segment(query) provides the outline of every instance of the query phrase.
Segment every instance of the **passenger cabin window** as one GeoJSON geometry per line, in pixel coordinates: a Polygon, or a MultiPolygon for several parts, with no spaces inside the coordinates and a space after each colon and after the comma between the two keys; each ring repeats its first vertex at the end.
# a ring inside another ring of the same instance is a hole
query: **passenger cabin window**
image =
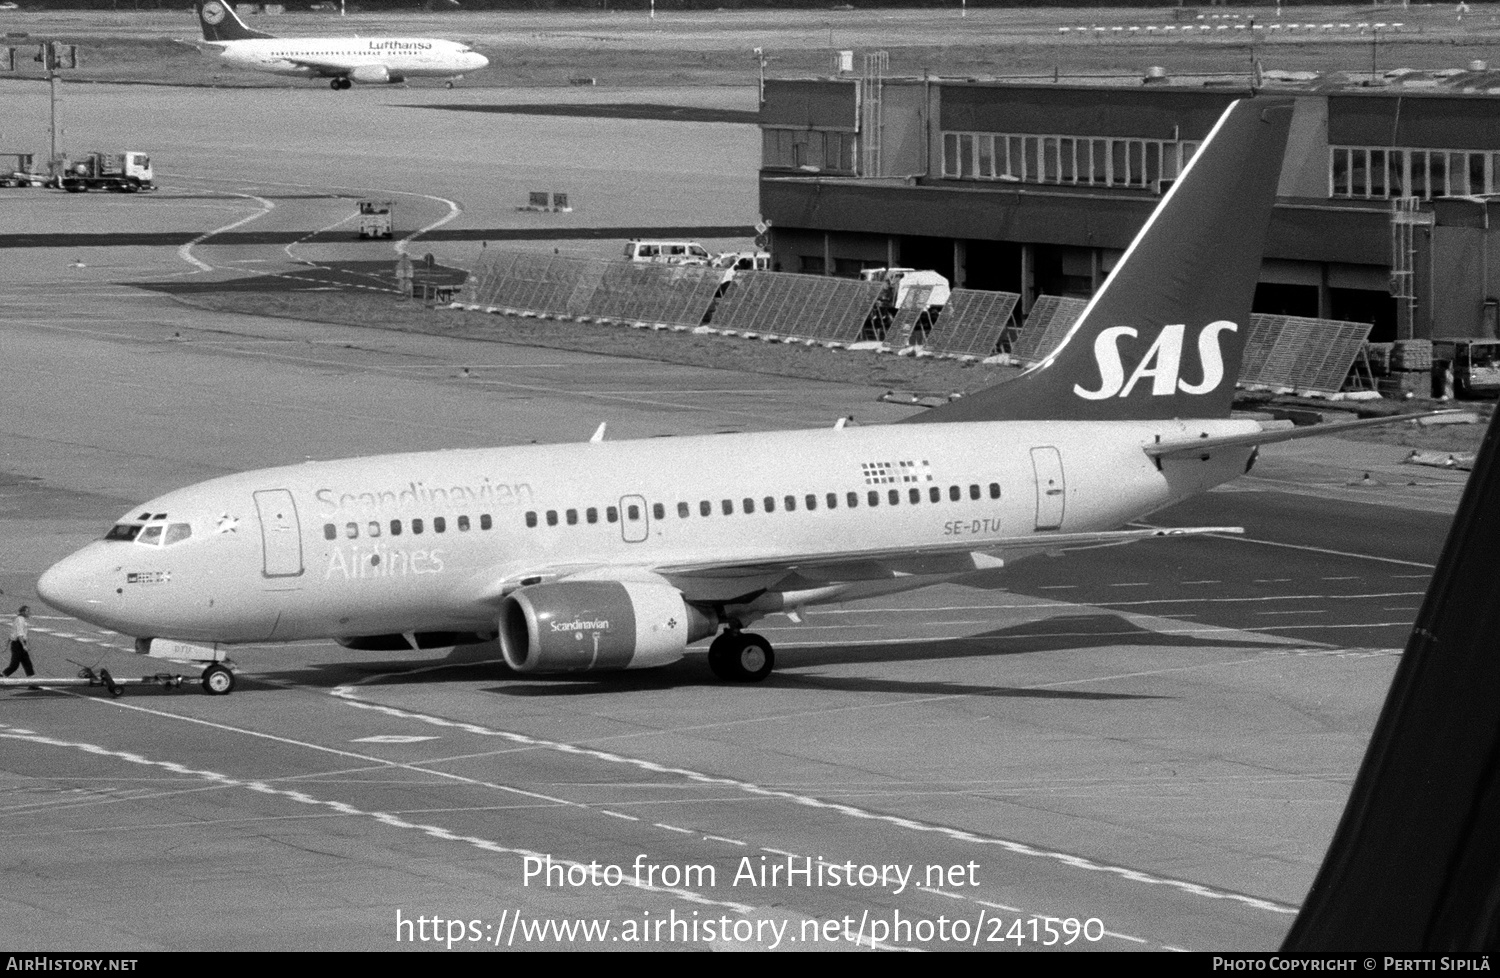
{"type": "Polygon", "coordinates": [[[381,524],[377,521],[370,521],[367,528],[368,535],[372,537],[379,537],[381,534],[381,524]]]}
{"type": "Polygon", "coordinates": [[[331,523],[325,524],[324,531],[325,540],[333,540],[337,539],[337,533],[338,533],[336,525],[331,523]]]}
{"type": "Polygon", "coordinates": [[[909,490],[909,498],[911,503],[916,504],[921,502],[921,493],[920,489],[914,487],[909,490]]]}
{"type": "Polygon", "coordinates": [[[446,529],[446,521],[444,517],[435,517],[433,520],[433,531],[436,533],[443,533],[446,529]]]}
{"type": "Polygon", "coordinates": [[[805,501],[806,508],[810,511],[816,510],[817,506],[817,499],[816,494],[806,494],[805,501]]]}
{"type": "Polygon", "coordinates": [[[492,517],[488,514],[482,514],[480,518],[480,528],[483,530],[490,530],[492,527],[492,517]]]}
{"type": "Polygon", "coordinates": [[[577,525],[579,517],[577,509],[568,509],[566,512],[566,521],[568,526],[577,525]]]}
{"type": "Polygon", "coordinates": [[[890,505],[898,505],[900,502],[900,491],[896,489],[892,489],[888,491],[888,501],[890,505]]]}
{"type": "Polygon", "coordinates": [[[606,508],[606,521],[612,524],[618,522],[619,516],[617,508],[612,506],[606,508]]]}
{"type": "Polygon", "coordinates": [[[939,503],[942,499],[942,493],[939,487],[930,487],[929,494],[930,501],[934,503],[939,503]]]}
{"type": "Polygon", "coordinates": [[[466,532],[470,530],[470,518],[466,515],[457,516],[457,529],[462,532],[466,532]]]}
{"type": "Polygon", "coordinates": [[[796,497],[792,495],[788,495],[784,497],[784,509],[789,512],[796,510],[796,497]]]}
{"type": "Polygon", "coordinates": [[[558,512],[550,509],[546,514],[546,521],[548,526],[550,527],[558,525],[558,512]]]}
{"type": "Polygon", "coordinates": [[[1001,499],[1001,489],[999,483],[989,483],[989,495],[991,499],[1001,499]]]}
{"type": "Polygon", "coordinates": [[[525,523],[528,528],[535,528],[538,524],[538,519],[536,511],[528,511],[525,515],[525,523]]]}
{"type": "Polygon", "coordinates": [[[402,521],[398,519],[390,520],[390,535],[395,536],[401,535],[402,531],[402,521]]]}
{"type": "Polygon", "coordinates": [[[949,497],[951,501],[960,501],[961,497],[961,491],[960,487],[956,485],[952,485],[949,489],[949,497]]]}
{"type": "Polygon", "coordinates": [[[420,518],[413,518],[411,521],[411,532],[415,535],[420,535],[423,531],[423,520],[420,518]]]}
{"type": "Polygon", "coordinates": [[[879,506],[880,496],[878,490],[869,490],[867,494],[867,502],[869,506],[874,507],[879,506]]]}
{"type": "Polygon", "coordinates": [[[734,511],[733,501],[725,498],[721,503],[722,514],[728,516],[733,515],[734,511]]]}
{"type": "Polygon", "coordinates": [[[764,511],[768,513],[775,512],[776,504],[774,497],[770,496],[765,496],[763,500],[764,511]]]}
{"type": "Polygon", "coordinates": [[[707,500],[700,501],[699,508],[700,516],[707,517],[711,515],[712,511],[712,506],[711,502],[707,500]]]}
{"type": "Polygon", "coordinates": [[[742,500],[743,512],[746,514],[755,514],[755,503],[754,498],[746,497],[742,500]]]}
{"type": "Polygon", "coordinates": [[[350,522],[346,524],[346,536],[351,539],[357,538],[359,534],[358,531],[358,524],[354,522],[350,522]]]}
{"type": "Polygon", "coordinates": [[[690,507],[688,503],[684,502],[679,502],[677,505],[677,509],[679,518],[688,518],[690,515],[690,507]]]}
{"type": "Polygon", "coordinates": [[[659,520],[665,518],[665,509],[663,503],[654,503],[652,506],[653,517],[659,520]]]}
{"type": "Polygon", "coordinates": [[[599,518],[599,514],[596,507],[590,507],[586,509],[585,517],[588,524],[596,524],[599,518]]]}

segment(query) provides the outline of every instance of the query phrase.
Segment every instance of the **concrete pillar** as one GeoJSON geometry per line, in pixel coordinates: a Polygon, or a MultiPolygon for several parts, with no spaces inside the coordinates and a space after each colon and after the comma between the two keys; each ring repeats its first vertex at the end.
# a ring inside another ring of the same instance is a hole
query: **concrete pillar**
{"type": "Polygon", "coordinates": [[[1020,253],[1021,266],[1020,271],[1020,308],[1023,313],[1029,313],[1034,303],[1036,294],[1034,284],[1034,247],[1031,243],[1021,244],[1020,253]]]}
{"type": "Polygon", "coordinates": [[[967,256],[966,241],[956,238],[953,243],[953,278],[951,283],[953,288],[961,288],[965,286],[967,278],[967,256]]]}

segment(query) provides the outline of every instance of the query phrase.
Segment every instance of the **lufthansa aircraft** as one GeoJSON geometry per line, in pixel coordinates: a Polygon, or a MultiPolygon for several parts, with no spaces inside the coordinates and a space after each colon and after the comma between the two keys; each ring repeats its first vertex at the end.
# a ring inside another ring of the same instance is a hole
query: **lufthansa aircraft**
{"type": "MultiPolygon", "coordinates": [[[[519,673],[652,667],[680,660],[689,644],[717,634],[707,653],[712,672],[728,681],[759,681],[773,669],[773,648],[743,627],[764,616],[815,604],[912,589],[1046,551],[1211,530],[1122,530],[1118,527],[1247,472],[1259,445],[1372,422],[1267,431],[1229,413],[1291,113],[1288,100],[1237,101],[1226,111],[1058,349],[1024,375],[894,425],[794,431],[413,453],[300,464],[216,478],[137,506],[97,541],[46,571],[37,592],[62,612],[139,639],[213,644],[328,639],[365,650],[439,647],[498,638],[504,660],[519,673]]],[[[234,676],[217,663],[204,674],[204,688],[226,693],[234,676]]]]}
{"type": "Polygon", "coordinates": [[[249,29],[226,0],[198,0],[195,4],[203,34],[203,46],[216,49],[225,61],[238,67],[286,75],[329,78],[333,90],[348,89],[355,83],[397,83],[413,77],[434,77],[451,79],[487,66],[489,60],[461,42],[427,38],[369,37],[318,37],[284,38],[249,29]]]}

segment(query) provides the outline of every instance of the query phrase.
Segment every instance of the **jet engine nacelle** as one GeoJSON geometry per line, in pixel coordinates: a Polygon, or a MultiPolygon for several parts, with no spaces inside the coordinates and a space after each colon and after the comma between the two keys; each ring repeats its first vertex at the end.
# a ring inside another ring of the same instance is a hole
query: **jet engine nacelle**
{"type": "Polygon", "coordinates": [[[517,672],[564,672],[655,667],[681,660],[689,643],[712,634],[718,627],[717,617],[687,604],[678,590],[666,584],[625,581],[569,581],[526,587],[504,598],[499,615],[499,638],[505,662],[517,672]]]}
{"type": "Polygon", "coordinates": [[[349,78],[353,81],[364,84],[387,83],[398,83],[405,80],[403,75],[391,72],[385,65],[362,65],[354,68],[349,74],[349,78]]]}

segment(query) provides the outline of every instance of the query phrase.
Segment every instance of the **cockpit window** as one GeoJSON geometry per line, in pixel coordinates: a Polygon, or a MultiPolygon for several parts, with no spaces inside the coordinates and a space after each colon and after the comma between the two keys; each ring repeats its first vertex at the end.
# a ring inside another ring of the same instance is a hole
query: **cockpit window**
{"type": "Polygon", "coordinates": [[[109,530],[104,539],[108,541],[134,541],[142,528],[140,524],[128,523],[121,523],[115,525],[109,530]]]}
{"type": "Polygon", "coordinates": [[[142,514],[150,522],[127,522],[114,525],[107,533],[104,539],[110,541],[134,542],[140,545],[151,546],[169,546],[190,538],[192,534],[191,525],[185,522],[165,523],[165,514],[156,515],[142,514]]]}

